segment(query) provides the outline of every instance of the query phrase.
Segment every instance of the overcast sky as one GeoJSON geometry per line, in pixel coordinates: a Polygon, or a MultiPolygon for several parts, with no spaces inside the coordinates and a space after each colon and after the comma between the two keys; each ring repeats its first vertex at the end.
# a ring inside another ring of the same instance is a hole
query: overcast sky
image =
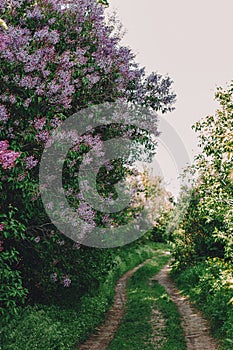
{"type": "MultiPolygon", "coordinates": [[[[196,121],[208,114],[213,114],[218,105],[213,100],[216,86],[226,86],[233,78],[233,0],[194,0],[110,0],[110,11],[116,10],[119,17],[126,31],[122,44],[130,46],[137,55],[136,59],[148,72],[157,71],[162,74],[169,74],[174,81],[174,88],[177,95],[176,111],[168,114],[166,118],[181,138],[191,159],[197,151],[197,138],[191,127],[196,121]]],[[[174,165],[166,158],[165,153],[161,150],[162,157],[158,158],[160,165],[166,173],[166,177],[175,180],[174,165]]],[[[174,188],[178,185],[172,184],[174,188]]]]}

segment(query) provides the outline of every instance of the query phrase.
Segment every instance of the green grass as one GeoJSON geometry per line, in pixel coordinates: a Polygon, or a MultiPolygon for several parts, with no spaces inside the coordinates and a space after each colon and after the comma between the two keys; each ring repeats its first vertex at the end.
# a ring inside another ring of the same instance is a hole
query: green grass
{"type": "Polygon", "coordinates": [[[13,316],[9,322],[0,321],[1,336],[0,345],[0,350],[66,350],[77,349],[77,344],[87,339],[97,326],[104,320],[105,314],[111,306],[113,300],[115,283],[118,278],[127,271],[133,268],[148,258],[152,257],[153,253],[153,249],[165,249],[166,245],[150,243],[152,244],[140,245],[136,243],[119,249],[119,254],[116,258],[115,268],[109,272],[108,277],[98,290],[92,291],[91,295],[84,295],[80,298],[76,296],[74,290],[73,303],[70,303],[70,299],[62,303],[62,305],[53,304],[49,305],[41,305],[28,306],[20,309],[18,316],[13,316]]]}
{"type": "Polygon", "coordinates": [[[182,328],[181,329],[180,318],[176,306],[169,298],[163,287],[158,284],[157,282],[153,281],[151,286],[148,284],[149,278],[155,275],[167,261],[170,257],[160,255],[164,251],[160,249],[160,254],[156,254],[154,259],[136,272],[128,282],[127,287],[127,300],[126,311],[121,324],[113,340],[107,350],[154,350],[157,348],[150,341],[152,333],[152,328],[150,322],[152,308],[160,311],[164,318],[166,327],[163,333],[166,339],[162,346],[163,347],[157,347],[162,350],[185,350],[186,346],[182,328]]]}

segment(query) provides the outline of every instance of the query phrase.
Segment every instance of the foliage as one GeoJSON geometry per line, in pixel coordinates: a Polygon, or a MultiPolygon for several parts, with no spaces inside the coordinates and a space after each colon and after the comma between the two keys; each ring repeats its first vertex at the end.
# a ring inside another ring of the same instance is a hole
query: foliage
{"type": "Polygon", "coordinates": [[[132,196],[132,203],[131,205],[133,208],[142,207],[146,210],[147,214],[148,220],[151,224],[152,228],[146,235],[147,238],[157,242],[165,242],[169,239],[166,231],[167,225],[173,206],[173,201],[172,194],[166,190],[162,178],[154,175],[152,170],[150,170],[145,166],[141,171],[137,171],[136,178],[129,175],[126,179],[134,189],[134,196],[132,196]]]}
{"type": "Polygon", "coordinates": [[[216,111],[215,116],[208,116],[203,120],[195,124],[195,131],[199,133],[200,146],[202,147],[202,152],[196,158],[192,169],[195,179],[193,188],[189,194],[187,212],[179,227],[174,233],[176,264],[182,266],[189,264],[207,257],[218,257],[223,258],[227,261],[232,261],[233,257],[233,201],[232,161],[233,153],[232,145],[233,127],[233,100],[232,96],[233,92],[233,85],[232,83],[226,91],[220,88],[217,90],[216,97],[220,104],[220,109],[216,111]]]}
{"type": "Polygon", "coordinates": [[[151,219],[153,224],[153,228],[151,231],[151,237],[153,241],[158,242],[168,242],[170,237],[168,233],[167,228],[171,213],[174,207],[173,202],[173,197],[171,193],[165,189],[165,185],[161,177],[157,176],[150,175],[147,180],[146,187],[147,199],[149,202],[149,215],[151,219]]]}
{"type": "MultiPolygon", "coordinates": [[[[2,0],[0,4],[0,129],[1,136],[0,151],[0,180],[2,221],[1,226],[2,258],[5,271],[9,271],[9,283],[19,287],[19,294],[8,291],[6,281],[2,281],[6,301],[5,306],[9,305],[9,311],[14,311],[19,298],[22,303],[26,295],[25,289],[28,289],[27,303],[48,301],[56,295],[62,297],[65,289],[72,286],[80,293],[98,286],[101,273],[105,274],[104,264],[112,264],[114,254],[81,247],[63,236],[53,227],[44,210],[40,196],[38,182],[39,164],[44,147],[51,133],[65,120],[74,113],[88,106],[121,99],[132,104],[139,104],[152,110],[164,112],[171,111],[175,96],[171,91],[171,80],[156,73],[146,76],[145,69],[138,66],[130,49],[120,45],[120,38],[114,31],[116,24],[114,20],[106,24],[104,16],[104,7],[95,0],[81,0],[62,3],[56,0],[2,0]],[[14,219],[20,227],[19,233],[24,232],[23,238],[8,234],[7,227],[14,227],[14,219]],[[5,226],[5,218],[11,216],[11,207],[16,208],[16,217],[5,226]],[[10,260],[10,254],[14,254],[14,264],[10,260]]],[[[102,140],[97,131],[95,135],[84,135],[75,151],[70,152],[64,172],[67,197],[71,190],[76,191],[77,184],[67,174],[70,169],[71,176],[85,152],[92,148],[100,152],[102,140]]],[[[84,216],[88,214],[94,225],[101,221],[80,198],[76,203],[77,208],[84,216]]],[[[113,135],[114,127],[102,134],[102,138],[108,134],[113,135]]],[[[123,176],[121,167],[117,164],[118,174],[123,176]]]]}
{"type": "Polygon", "coordinates": [[[179,205],[186,203],[186,212],[179,225],[173,233],[172,238],[174,246],[174,253],[173,274],[179,287],[187,293],[190,297],[210,319],[214,331],[223,341],[223,349],[232,349],[233,339],[233,331],[232,327],[233,321],[232,292],[233,272],[232,268],[233,256],[233,172],[232,165],[233,149],[232,145],[233,137],[233,82],[227,89],[217,88],[216,98],[220,104],[220,108],[216,112],[214,116],[208,116],[195,124],[194,128],[199,134],[199,144],[202,148],[202,152],[197,156],[191,170],[194,178],[192,189],[188,191],[188,195],[183,194],[179,205]]]}
{"type": "Polygon", "coordinates": [[[110,266],[106,266],[105,275],[102,279],[99,288],[94,287],[84,294],[80,296],[77,292],[76,288],[68,288],[64,289],[63,298],[47,305],[43,304],[36,304],[32,306],[21,307],[18,314],[13,316],[7,323],[1,320],[1,339],[0,343],[4,345],[3,350],[10,350],[16,348],[20,350],[33,350],[37,349],[42,350],[54,349],[61,350],[65,350],[72,349],[87,338],[102,321],[113,300],[115,284],[117,279],[128,270],[133,268],[146,259],[151,258],[154,253],[154,249],[159,251],[164,248],[157,244],[142,245],[135,242],[132,244],[119,249],[115,254],[114,263],[110,266]]]}
{"type": "Polygon", "coordinates": [[[108,6],[109,4],[107,0],[99,0],[97,1],[105,6],[108,6]]]}
{"type": "Polygon", "coordinates": [[[1,255],[0,264],[0,281],[1,279],[0,290],[1,297],[0,308],[1,314],[4,314],[7,318],[7,309],[10,309],[16,312],[16,308],[18,304],[22,304],[26,297],[27,291],[22,284],[22,277],[20,272],[17,268],[19,261],[19,252],[15,248],[11,248],[11,241],[19,241],[20,239],[25,240],[25,228],[23,224],[18,221],[16,217],[17,211],[15,208],[10,207],[9,210],[8,215],[4,214],[1,215],[2,224],[1,225],[0,230],[2,234],[2,239],[0,242],[0,251],[1,255]]]}

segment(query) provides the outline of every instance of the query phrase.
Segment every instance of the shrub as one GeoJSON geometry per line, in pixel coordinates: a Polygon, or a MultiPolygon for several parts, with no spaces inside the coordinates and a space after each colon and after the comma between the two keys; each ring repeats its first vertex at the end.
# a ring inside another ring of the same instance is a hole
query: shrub
{"type": "MultiPolygon", "coordinates": [[[[10,2],[3,0],[0,4],[0,128],[1,132],[0,157],[0,168],[1,208],[3,215],[10,216],[10,205],[17,209],[17,221],[24,229],[24,237],[7,236],[6,226],[2,226],[1,238],[3,242],[5,271],[12,270],[16,279],[9,283],[18,283],[22,291],[28,289],[28,302],[51,300],[55,295],[62,295],[67,287],[79,287],[78,293],[97,286],[113,259],[113,253],[85,248],[63,236],[51,223],[44,209],[40,195],[38,178],[40,159],[46,143],[53,130],[75,112],[89,106],[121,99],[126,102],[136,103],[154,110],[171,111],[175,96],[171,91],[172,82],[169,77],[163,77],[158,74],[145,75],[145,71],[136,64],[131,50],[120,45],[120,38],[115,31],[116,25],[114,21],[106,24],[104,17],[103,6],[94,0],[80,0],[63,5],[58,0],[14,0],[10,2]],[[13,266],[8,258],[12,253],[16,259],[13,266]]],[[[98,131],[93,135],[83,135],[79,145],[81,150],[71,151],[64,168],[64,187],[68,198],[70,193],[77,193],[77,183],[72,176],[84,153],[95,147],[97,152],[103,142],[98,131]]],[[[82,200],[76,198],[74,206],[84,214],[96,215],[90,207],[86,207],[82,200]]],[[[92,221],[93,225],[100,220],[98,215],[92,221]]],[[[13,227],[14,222],[12,217],[8,225],[13,227]]],[[[118,173],[122,177],[123,173],[118,165],[118,173]]],[[[109,133],[106,129],[102,137],[109,133]]],[[[3,279],[3,288],[7,288],[3,279]]]]}

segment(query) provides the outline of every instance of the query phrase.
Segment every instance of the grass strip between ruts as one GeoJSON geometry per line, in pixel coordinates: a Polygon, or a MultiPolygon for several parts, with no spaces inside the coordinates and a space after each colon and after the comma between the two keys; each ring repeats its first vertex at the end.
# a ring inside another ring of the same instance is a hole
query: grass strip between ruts
{"type": "Polygon", "coordinates": [[[170,299],[164,288],[155,281],[149,283],[149,279],[155,275],[169,259],[169,256],[163,255],[164,251],[160,250],[154,257],[152,261],[147,264],[137,271],[128,282],[127,287],[127,298],[126,311],[121,324],[113,340],[109,345],[108,350],[153,350],[157,349],[164,350],[186,350],[186,345],[181,324],[180,316],[175,305],[170,299]],[[157,311],[162,315],[165,322],[165,327],[162,331],[161,336],[166,340],[157,344],[152,342],[153,335],[153,331],[151,323],[151,317],[152,309],[157,311]]]}

